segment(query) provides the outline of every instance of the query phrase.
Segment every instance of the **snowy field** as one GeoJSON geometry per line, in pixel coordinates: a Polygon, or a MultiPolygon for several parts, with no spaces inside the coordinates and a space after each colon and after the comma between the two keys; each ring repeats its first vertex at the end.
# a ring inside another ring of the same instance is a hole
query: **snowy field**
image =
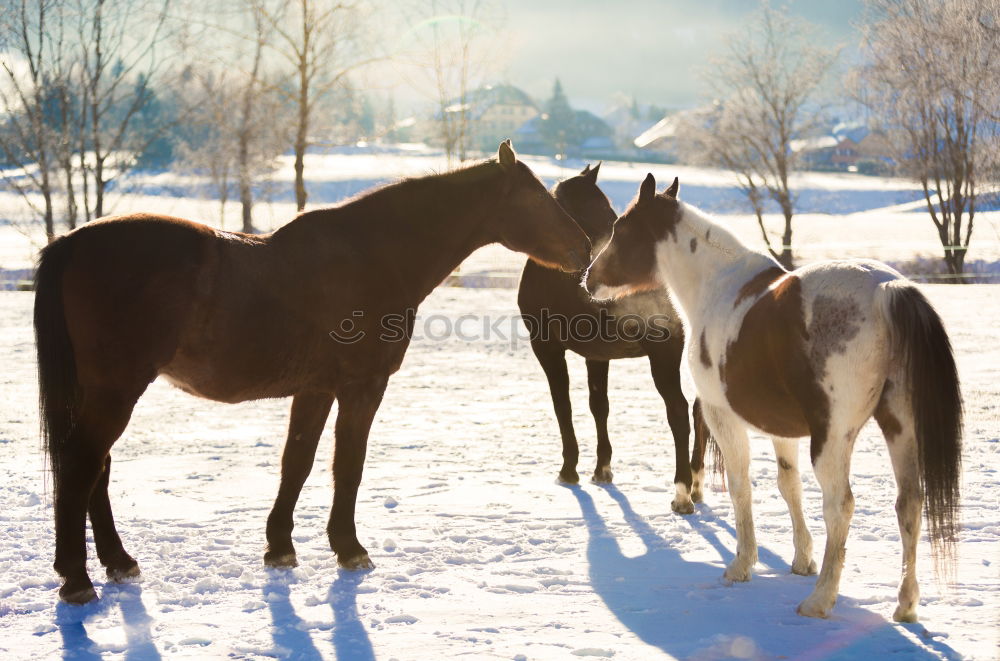
{"type": "MultiPolygon", "coordinates": [[[[829,621],[798,617],[794,607],[810,593],[816,578],[791,575],[791,525],[775,483],[776,467],[769,442],[758,437],[753,444],[754,511],[761,557],[754,580],[727,588],[719,581],[736,548],[729,495],[713,487],[691,517],[670,513],[674,455],[662,405],[643,359],[613,362],[610,383],[614,487],[558,485],[561,446],[544,376],[517,326],[516,290],[438,288],[421,307],[417,336],[375,419],[357,512],[359,534],[377,567],[370,573],[341,572],[326,544],[325,526],[331,500],[332,422],[297,508],[295,541],[301,566],[288,572],[262,566],[265,519],[275,495],[289,400],[227,405],[195,399],[158,380],[140,401],[129,428],[115,447],[111,494],[121,536],[145,574],[138,584],[105,584],[90,542],[90,568],[101,602],[81,607],[57,603],[50,501],[39,447],[30,293],[0,292],[0,504],[0,659],[136,659],[566,659],[584,657],[627,659],[1000,659],[1000,285],[923,287],[947,324],[957,353],[967,412],[959,557],[951,583],[936,581],[927,541],[920,543],[921,623],[893,624],[901,546],[894,513],[895,487],[884,442],[873,423],[858,438],[851,476],[857,503],[838,603],[829,621]],[[461,315],[501,321],[502,336],[436,339],[461,315]]],[[[905,207],[917,197],[906,182],[831,175],[806,175],[836,214],[813,212],[799,220],[797,242],[814,236],[815,257],[838,252],[886,258],[937,254],[931,221],[905,207]],[[854,210],[849,204],[867,190],[870,198],[854,210]]],[[[321,202],[386,177],[427,172],[428,158],[331,157],[315,196],[321,202]]],[[[123,199],[122,205],[210,220],[219,214],[212,201],[179,198],[185,183],[174,176],[143,197],[123,199]]],[[[570,358],[572,394],[584,476],[595,463],[595,439],[587,403],[583,360],[570,358]]],[[[682,196],[704,207],[729,185],[715,172],[654,165],[658,178],[680,173],[682,196]]],[[[648,166],[607,165],[600,178],[619,209],[630,199],[648,166]]],[[[30,239],[9,226],[0,230],[0,268],[30,265],[30,239]]],[[[818,485],[805,467],[804,509],[819,554],[825,538],[818,485]]],[[[524,259],[494,248],[475,254],[462,269],[516,271],[524,259]]],[[[985,214],[976,258],[1000,260],[1000,239],[991,243],[985,214]]],[[[750,241],[759,241],[755,224],[738,214],[724,218],[750,241]]],[[[290,202],[278,200],[260,210],[276,219],[290,217],[290,202]]],[[[570,174],[556,163],[531,162],[548,179],[570,174]]],[[[15,201],[0,196],[0,216],[15,217],[15,201]]],[[[800,462],[808,467],[807,443],[801,444],[800,462]]]]}
{"type": "MultiPolygon", "coordinates": [[[[330,501],[330,429],[298,507],[294,537],[302,566],[288,573],[262,567],[264,521],[275,493],[288,401],[265,401],[232,406],[194,399],[160,381],[153,384],[116,449],[111,493],[122,537],[145,571],[140,585],[107,585],[94,558],[90,564],[102,601],[81,608],[56,603],[50,507],[37,445],[30,293],[0,293],[4,390],[0,426],[4,542],[0,548],[0,658],[239,658],[438,659],[443,658],[554,659],[594,655],[626,659],[996,658],[1000,603],[1000,501],[996,492],[1000,437],[1000,286],[926,287],[948,324],[959,358],[968,415],[959,563],[952,585],[935,582],[926,541],[919,547],[923,595],[918,625],[892,624],[900,546],[893,508],[895,491],[884,443],[873,424],[862,431],[854,458],[853,483],[857,504],[839,602],[828,622],[800,618],[793,609],[811,591],[815,578],[790,575],[791,525],[775,484],[776,467],[767,440],[754,441],[754,504],[762,560],[752,582],[725,588],[718,580],[736,548],[728,495],[713,489],[689,518],[670,513],[674,456],[662,409],[643,360],[617,361],[610,371],[615,487],[557,485],[560,445],[544,379],[526,343],[495,337],[472,341],[415,341],[377,416],[358,507],[359,535],[378,567],[371,573],[341,572],[327,547],[324,529],[330,501]]],[[[434,324],[466,314],[495,317],[516,311],[514,290],[441,288],[422,307],[421,335],[437,335],[434,324]]],[[[575,417],[582,445],[581,473],[593,466],[595,443],[587,406],[583,360],[571,361],[575,417]]],[[[819,490],[809,470],[805,470],[805,513],[819,550],[824,538],[819,490]]]]}

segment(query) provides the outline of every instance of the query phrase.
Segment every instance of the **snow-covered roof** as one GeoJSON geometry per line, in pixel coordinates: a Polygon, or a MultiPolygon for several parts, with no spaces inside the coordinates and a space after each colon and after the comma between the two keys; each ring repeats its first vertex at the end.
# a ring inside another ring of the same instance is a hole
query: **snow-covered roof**
{"type": "Polygon", "coordinates": [[[662,119],[635,138],[633,142],[637,148],[643,148],[661,139],[674,137],[676,131],[679,114],[666,116],[662,119]]]}
{"type": "Polygon", "coordinates": [[[825,135],[793,140],[789,142],[790,149],[794,154],[802,151],[813,151],[822,149],[835,147],[840,141],[835,136],[829,135],[825,135]]]}

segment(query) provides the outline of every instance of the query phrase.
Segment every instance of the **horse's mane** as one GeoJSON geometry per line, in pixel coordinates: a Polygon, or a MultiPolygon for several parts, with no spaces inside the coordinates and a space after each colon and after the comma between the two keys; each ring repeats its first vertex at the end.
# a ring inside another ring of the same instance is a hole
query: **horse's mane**
{"type": "Polygon", "coordinates": [[[499,165],[497,159],[490,159],[469,166],[445,172],[433,172],[420,176],[404,178],[371,187],[333,204],[299,212],[292,222],[304,217],[329,215],[332,211],[345,210],[365,204],[383,204],[400,195],[416,193],[422,189],[432,191],[441,185],[473,183],[486,180],[496,174],[499,165]]]}

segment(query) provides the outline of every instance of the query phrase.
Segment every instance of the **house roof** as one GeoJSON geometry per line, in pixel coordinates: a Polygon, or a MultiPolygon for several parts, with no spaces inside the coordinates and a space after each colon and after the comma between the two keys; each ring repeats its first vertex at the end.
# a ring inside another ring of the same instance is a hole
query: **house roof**
{"type": "Polygon", "coordinates": [[[837,146],[840,141],[832,135],[824,135],[820,136],[816,136],[800,139],[794,139],[789,142],[789,147],[793,153],[807,152],[830,148],[837,146]]]}
{"type": "Polygon", "coordinates": [[[674,113],[666,116],[632,140],[634,145],[641,149],[646,147],[659,140],[673,138],[681,121],[691,117],[703,116],[708,117],[718,109],[718,103],[714,103],[674,113]]]}
{"type": "MultiPolygon", "coordinates": [[[[467,109],[473,118],[478,118],[488,109],[496,105],[525,105],[537,110],[538,106],[529,95],[517,87],[505,84],[489,85],[467,92],[464,105],[460,97],[452,98],[443,110],[447,112],[459,112],[467,109]]],[[[434,115],[440,119],[440,111],[434,115]]]]}

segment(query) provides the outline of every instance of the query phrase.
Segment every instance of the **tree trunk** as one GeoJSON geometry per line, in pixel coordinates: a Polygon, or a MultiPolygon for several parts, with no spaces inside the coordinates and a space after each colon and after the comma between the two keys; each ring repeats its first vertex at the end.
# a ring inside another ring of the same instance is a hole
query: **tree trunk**
{"type": "Polygon", "coordinates": [[[68,228],[71,230],[75,229],[77,224],[77,207],[73,182],[73,176],[72,157],[70,156],[63,160],[63,167],[65,178],[66,193],[67,219],[68,228]]]}
{"type": "Polygon", "coordinates": [[[295,190],[296,202],[298,211],[304,210],[307,200],[307,193],[304,182],[304,157],[308,140],[309,110],[309,84],[305,68],[309,64],[303,61],[300,67],[300,84],[298,106],[298,120],[294,145],[295,157],[294,167],[295,173],[295,190]]]}
{"type": "Polygon", "coordinates": [[[779,260],[783,267],[789,270],[795,269],[792,248],[792,219],[790,214],[785,214],[785,227],[782,238],[782,247],[779,260]]]}
{"type": "Polygon", "coordinates": [[[252,208],[253,204],[252,185],[249,169],[249,156],[248,137],[245,132],[241,132],[239,143],[239,192],[242,209],[242,231],[246,233],[254,233],[255,229],[252,223],[252,208]]]}
{"type": "Polygon", "coordinates": [[[794,211],[790,194],[788,191],[786,183],[783,192],[777,199],[782,209],[785,224],[782,239],[782,246],[779,261],[785,269],[791,270],[795,269],[792,248],[792,222],[794,211]]]}

